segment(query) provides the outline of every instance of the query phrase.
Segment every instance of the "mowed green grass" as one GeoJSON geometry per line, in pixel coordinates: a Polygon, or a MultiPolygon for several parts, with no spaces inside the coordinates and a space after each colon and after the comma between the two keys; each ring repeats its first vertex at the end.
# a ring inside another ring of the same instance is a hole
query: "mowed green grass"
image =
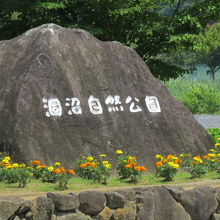
{"type": "MultiPolygon", "coordinates": [[[[112,177],[108,180],[108,184],[106,185],[99,184],[94,182],[90,180],[83,179],[79,177],[75,177],[71,179],[68,183],[68,191],[81,191],[91,189],[95,189],[99,188],[100,189],[107,190],[113,188],[125,187],[134,186],[143,186],[158,185],[171,184],[190,183],[208,180],[213,180],[220,179],[220,174],[219,174],[215,172],[210,172],[208,173],[202,178],[191,179],[189,173],[184,172],[181,172],[177,173],[172,182],[164,182],[162,178],[158,178],[153,174],[145,174],[138,184],[133,184],[120,181],[117,177],[112,177]]],[[[0,185],[0,195],[2,191],[3,192],[7,192],[8,194],[17,192],[25,193],[36,192],[47,192],[56,191],[56,182],[55,184],[49,183],[42,183],[41,181],[33,179],[25,188],[18,188],[18,184],[6,184],[1,182],[0,185]]]]}

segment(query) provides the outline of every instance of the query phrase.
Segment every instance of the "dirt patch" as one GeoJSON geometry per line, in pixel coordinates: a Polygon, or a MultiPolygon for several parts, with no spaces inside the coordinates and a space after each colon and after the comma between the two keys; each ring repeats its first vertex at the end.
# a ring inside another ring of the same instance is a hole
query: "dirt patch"
{"type": "MultiPolygon", "coordinates": [[[[203,181],[198,182],[171,184],[165,184],[163,185],[175,186],[181,186],[185,189],[183,190],[189,190],[195,188],[199,186],[209,186],[215,188],[216,188],[220,187],[220,180],[205,180],[203,181]]],[[[33,191],[29,192],[22,192],[6,190],[2,192],[1,191],[0,196],[17,196],[25,199],[26,200],[31,200],[41,196],[46,196],[47,192],[37,192],[33,191]]],[[[109,187],[91,188],[86,189],[89,190],[94,190],[103,192],[110,191],[114,191],[120,189],[130,189],[138,187],[152,187],[157,185],[138,185],[136,186],[132,186],[114,187],[109,187]]],[[[66,193],[73,192],[78,193],[82,191],[66,190],[66,191],[59,192],[61,191],[55,191],[58,193],[66,193]]],[[[163,186],[162,185],[158,185],[161,186],[163,186]]],[[[86,190],[81,190],[84,191],[86,190]]]]}

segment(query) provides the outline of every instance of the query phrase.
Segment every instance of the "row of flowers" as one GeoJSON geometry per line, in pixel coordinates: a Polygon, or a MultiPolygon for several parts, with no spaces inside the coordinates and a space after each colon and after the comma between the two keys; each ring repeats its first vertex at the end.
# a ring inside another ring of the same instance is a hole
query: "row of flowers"
{"type": "MultiPolygon", "coordinates": [[[[86,156],[80,157],[75,163],[75,169],[67,169],[58,162],[54,162],[53,166],[48,166],[40,161],[35,160],[29,165],[25,164],[13,163],[10,157],[7,156],[0,158],[0,181],[4,182],[8,184],[13,183],[18,183],[20,187],[25,187],[33,178],[41,180],[43,182],[56,183],[56,187],[60,190],[66,189],[68,181],[76,174],[83,178],[92,180],[98,183],[106,184],[113,170],[112,163],[107,160],[106,161],[107,155],[103,154],[98,157],[86,156]]],[[[217,142],[214,149],[210,149],[210,153],[203,156],[193,156],[189,154],[180,154],[179,156],[173,155],[161,155],[159,154],[155,156],[156,161],[155,165],[156,169],[155,175],[165,181],[172,181],[178,170],[184,170],[190,173],[192,178],[198,178],[210,171],[216,171],[220,174],[220,138],[217,138],[217,142]]],[[[121,150],[116,150],[117,162],[116,169],[119,180],[133,183],[137,183],[142,177],[147,170],[147,168],[138,164],[137,158],[126,153],[121,150]]]]}

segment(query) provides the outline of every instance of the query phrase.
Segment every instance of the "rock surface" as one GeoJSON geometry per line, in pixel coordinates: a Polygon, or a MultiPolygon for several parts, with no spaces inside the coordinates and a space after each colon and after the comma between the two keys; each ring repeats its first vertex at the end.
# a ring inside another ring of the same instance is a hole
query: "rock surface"
{"type": "Polygon", "coordinates": [[[101,42],[87,32],[79,29],[72,30],[63,28],[53,24],[46,24],[28,31],[20,36],[11,40],[0,42],[0,150],[9,153],[16,160],[28,161],[38,159],[47,162],[58,160],[68,165],[81,154],[96,154],[105,153],[111,156],[120,145],[123,150],[135,155],[144,160],[152,168],[155,154],[189,153],[200,154],[206,153],[212,145],[211,140],[204,128],[196,121],[190,111],[172,97],[164,85],[152,76],[147,66],[135,51],[117,42],[101,42]],[[146,96],[155,96],[159,101],[161,112],[150,112],[145,101],[146,96]],[[112,96],[116,96],[116,108],[111,108],[112,96]],[[102,107],[102,111],[94,98],[98,98],[102,107]],[[69,98],[80,98],[74,101],[69,98]],[[121,105],[118,99],[120,95],[121,105]],[[130,112],[134,111],[143,110],[138,112],[130,112]],[[79,106],[80,99],[81,110],[79,106]]]}
{"type": "Polygon", "coordinates": [[[14,214],[18,209],[24,202],[24,199],[18,197],[12,196],[8,196],[6,197],[0,197],[0,220],[5,220],[14,215],[14,214]]]}
{"type": "Polygon", "coordinates": [[[190,215],[192,219],[193,220],[209,220],[213,212],[215,212],[218,206],[218,203],[216,198],[215,191],[213,188],[204,186],[205,187],[199,187],[195,189],[182,192],[179,201],[184,208],[190,215]]]}
{"type": "Polygon", "coordinates": [[[94,216],[98,214],[104,209],[106,202],[106,198],[104,194],[100,192],[90,190],[92,191],[85,191],[80,193],[79,195],[79,199],[80,203],[79,210],[83,213],[89,215],[94,216]]]}
{"type": "Polygon", "coordinates": [[[58,211],[73,211],[79,208],[79,200],[77,195],[73,193],[71,193],[67,195],[63,195],[56,193],[47,193],[47,197],[51,199],[52,199],[53,203],[54,201],[55,209],[58,211]]]}
{"type": "Polygon", "coordinates": [[[146,191],[141,193],[139,198],[137,198],[137,215],[136,220],[163,220],[167,219],[172,220],[191,220],[190,216],[184,209],[171,195],[165,188],[161,187],[153,187],[151,188],[150,188],[146,191]]]}

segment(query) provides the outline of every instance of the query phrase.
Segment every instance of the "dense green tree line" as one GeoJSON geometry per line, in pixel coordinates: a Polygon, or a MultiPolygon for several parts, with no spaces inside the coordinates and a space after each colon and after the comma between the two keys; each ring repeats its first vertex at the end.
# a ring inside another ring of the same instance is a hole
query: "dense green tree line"
{"type": "Polygon", "coordinates": [[[197,44],[208,25],[213,23],[219,20],[220,8],[220,0],[6,0],[0,0],[0,40],[9,39],[18,35],[29,29],[45,23],[55,23],[62,26],[70,28],[82,28],[90,32],[102,40],[116,40],[135,49],[150,67],[153,73],[160,78],[164,78],[175,77],[179,74],[183,73],[183,69],[177,65],[166,62],[159,55],[188,49],[191,50],[197,49],[197,44]]]}

